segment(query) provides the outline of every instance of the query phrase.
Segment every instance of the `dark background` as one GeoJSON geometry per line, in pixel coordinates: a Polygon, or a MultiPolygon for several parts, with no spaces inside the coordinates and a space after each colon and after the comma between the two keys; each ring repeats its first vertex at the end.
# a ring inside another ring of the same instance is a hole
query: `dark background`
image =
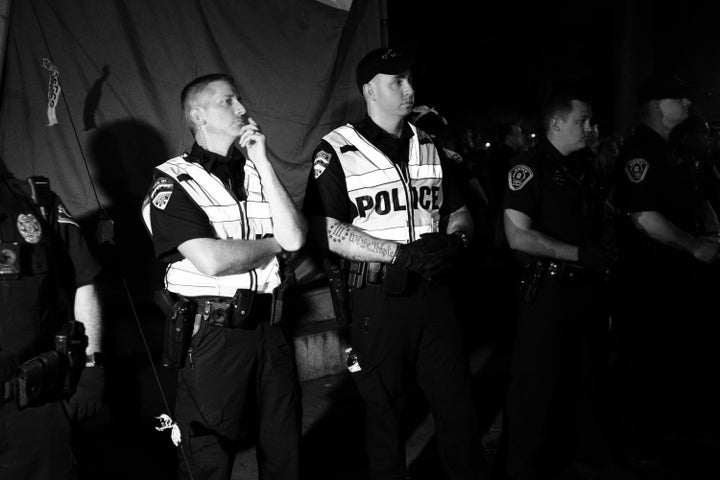
{"type": "Polygon", "coordinates": [[[417,103],[433,106],[453,124],[474,124],[483,127],[518,116],[534,119],[544,98],[553,87],[565,84],[589,93],[602,136],[614,132],[628,134],[635,121],[635,90],[638,83],[652,73],[675,74],[697,90],[693,109],[712,123],[720,123],[720,105],[717,86],[720,79],[718,36],[719,7],[709,2],[657,2],[647,1],[572,2],[568,1],[540,2],[398,2],[391,0],[387,4],[389,46],[410,50],[423,61],[416,75],[417,103]]]}

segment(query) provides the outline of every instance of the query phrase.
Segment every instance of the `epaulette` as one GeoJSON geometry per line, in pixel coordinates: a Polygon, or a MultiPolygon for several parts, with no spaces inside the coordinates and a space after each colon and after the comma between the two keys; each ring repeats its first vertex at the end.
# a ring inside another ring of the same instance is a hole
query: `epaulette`
{"type": "Polygon", "coordinates": [[[351,151],[358,151],[357,147],[353,145],[343,145],[342,147],[341,145],[340,151],[341,153],[345,153],[351,151]]]}

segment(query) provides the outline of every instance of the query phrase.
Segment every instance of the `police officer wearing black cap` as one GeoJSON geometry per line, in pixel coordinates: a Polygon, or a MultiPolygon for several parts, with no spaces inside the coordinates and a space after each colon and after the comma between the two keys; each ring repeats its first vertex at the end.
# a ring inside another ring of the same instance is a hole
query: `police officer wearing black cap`
{"type": "MultiPolygon", "coordinates": [[[[178,381],[175,416],[181,435],[180,478],[230,480],[246,402],[256,397],[259,428],[257,455],[261,478],[291,480],[298,478],[301,407],[293,347],[279,315],[282,282],[279,258],[285,251],[296,251],[303,246],[307,224],[279,180],[267,156],[264,136],[241,102],[234,80],[225,74],[209,74],[191,81],[181,92],[181,104],[195,143],[189,151],[156,167],[155,179],[143,204],[143,215],[159,258],[168,263],[164,284],[176,302],[169,318],[179,317],[178,329],[186,332],[189,344],[177,355],[169,354],[168,362],[177,359],[178,381]]],[[[171,327],[170,346],[176,337],[171,327]]]]}
{"type": "Polygon", "coordinates": [[[607,358],[608,318],[605,308],[605,277],[615,253],[612,238],[608,233],[599,187],[592,176],[589,164],[578,154],[585,147],[591,128],[592,108],[580,95],[558,90],[546,100],[543,110],[545,137],[535,147],[513,160],[508,173],[503,209],[505,231],[509,244],[524,267],[519,288],[517,334],[513,356],[507,410],[508,472],[512,479],[554,479],[576,470],[604,472],[611,464],[602,414],[604,408],[603,383],[607,358]]]}
{"type": "Polygon", "coordinates": [[[439,451],[447,479],[479,479],[480,441],[471,394],[469,363],[463,348],[460,328],[452,306],[448,277],[472,233],[472,220],[431,138],[406,120],[413,110],[412,59],[395,50],[384,48],[368,53],[357,66],[357,82],[367,106],[367,116],[357,123],[340,126],[325,136],[316,150],[303,208],[311,220],[311,230],[319,243],[342,259],[352,311],[351,340],[358,361],[351,374],[366,405],[366,444],[371,479],[406,479],[405,437],[401,431],[401,417],[406,394],[405,381],[413,374],[428,400],[434,418],[439,451]]]}
{"type": "Polygon", "coordinates": [[[91,255],[78,225],[61,201],[49,188],[49,182],[44,177],[32,177],[25,181],[14,178],[0,162],[0,479],[65,479],[73,477],[73,456],[71,450],[71,420],[83,418],[98,412],[102,401],[104,377],[101,361],[101,333],[100,305],[93,281],[101,268],[91,255]],[[66,368],[73,359],[72,373],[66,368]],[[82,322],[85,332],[79,326],[75,321],[82,322]],[[66,401],[73,388],[76,392],[66,401]]]}
{"type": "Polygon", "coordinates": [[[623,388],[619,397],[626,427],[627,453],[632,464],[641,467],[658,466],[662,449],[662,436],[667,432],[669,419],[664,413],[670,403],[670,373],[681,371],[681,378],[703,366],[697,363],[692,366],[693,350],[698,350],[699,323],[704,321],[696,295],[702,285],[708,266],[718,260],[720,245],[717,240],[718,219],[698,184],[691,164],[679,154],[669,141],[671,132],[688,117],[691,93],[687,86],[675,77],[656,76],[648,79],[638,89],[641,122],[622,149],[616,165],[616,188],[615,203],[623,213],[621,253],[622,309],[617,314],[623,347],[619,371],[623,388]]]}

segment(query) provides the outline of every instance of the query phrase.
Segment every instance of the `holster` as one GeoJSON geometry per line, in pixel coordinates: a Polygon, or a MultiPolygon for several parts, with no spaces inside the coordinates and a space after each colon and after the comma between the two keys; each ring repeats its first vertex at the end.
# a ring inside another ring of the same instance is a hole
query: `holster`
{"type": "Polygon", "coordinates": [[[347,293],[348,289],[348,284],[338,262],[326,256],[322,261],[322,266],[328,279],[332,302],[337,324],[346,325],[351,322],[350,310],[347,293]]]}
{"type": "Polygon", "coordinates": [[[37,356],[24,363],[18,368],[16,397],[19,409],[30,405],[38,405],[50,399],[60,397],[65,384],[69,365],[67,357],[59,352],[52,350],[37,356]]]}
{"type": "Polygon", "coordinates": [[[183,367],[186,358],[193,332],[193,328],[197,307],[197,303],[190,299],[181,296],[174,304],[168,316],[166,317],[162,356],[162,365],[166,367],[178,369],[183,367]]]}
{"type": "Polygon", "coordinates": [[[532,302],[537,294],[538,290],[547,271],[548,263],[543,260],[536,260],[526,265],[520,280],[520,294],[524,301],[529,303],[532,302]]]}

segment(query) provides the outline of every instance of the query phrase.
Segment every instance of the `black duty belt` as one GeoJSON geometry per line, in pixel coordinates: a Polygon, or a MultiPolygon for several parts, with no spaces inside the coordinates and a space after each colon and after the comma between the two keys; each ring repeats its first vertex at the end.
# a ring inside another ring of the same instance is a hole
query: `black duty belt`
{"type": "Polygon", "coordinates": [[[216,326],[231,328],[247,328],[257,324],[271,321],[273,300],[271,294],[258,294],[254,293],[249,301],[238,301],[236,297],[219,297],[205,296],[192,298],[197,303],[196,322],[207,321],[216,326]]]}

